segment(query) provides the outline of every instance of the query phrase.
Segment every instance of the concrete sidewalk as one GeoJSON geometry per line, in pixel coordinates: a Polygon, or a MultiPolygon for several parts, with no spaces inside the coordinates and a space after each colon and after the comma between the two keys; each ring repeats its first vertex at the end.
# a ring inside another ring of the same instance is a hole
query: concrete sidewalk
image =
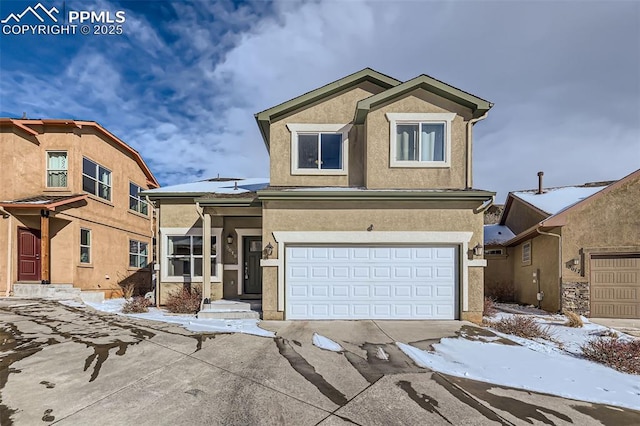
{"type": "Polygon", "coordinates": [[[640,319],[625,319],[603,318],[589,318],[589,321],[597,324],[612,328],[619,331],[630,335],[636,337],[640,338],[640,319]]]}
{"type": "Polygon", "coordinates": [[[425,348],[444,336],[455,336],[459,329],[473,325],[454,321],[434,322],[422,321],[264,322],[260,325],[277,333],[276,339],[239,334],[197,334],[169,324],[139,320],[97,312],[89,308],[64,306],[52,301],[20,301],[0,298],[0,424],[137,425],[180,424],[260,425],[264,424],[325,425],[359,424],[364,425],[473,425],[496,424],[508,425],[553,424],[557,425],[636,424],[640,413],[508,388],[443,375],[419,368],[395,346],[396,340],[425,348]],[[341,354],[314,347],[311,341],[314,331],[330,338],[346,349],[341,354]],[[379,348],[389,355],[388,361],[376,357],[379,348]]]}

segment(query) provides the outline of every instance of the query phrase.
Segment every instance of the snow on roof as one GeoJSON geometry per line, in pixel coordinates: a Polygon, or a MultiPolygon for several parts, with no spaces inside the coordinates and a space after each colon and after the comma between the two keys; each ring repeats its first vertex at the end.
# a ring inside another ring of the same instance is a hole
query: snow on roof
{"type": "Polygon", "coordinates": [[[545,189],[542,194],[538,194],[537,191],[520,191],[511,193],[517,197],[543,211],[551,215],[556,214],[563,210],[604,189],[606,186],[570,186],[566,187],[554,188],[545,189]]]}
{"type": "Polygon", "coordinates": [[[152,195],[169,193],[200,194],[205,193],[228,194],[236,194],[254,192],[258,190],[266,188],[269,184],[269,178],[250,178],[246,179],[222,180],[207,180],[183,184],[162,187],[160,188],[144,191],[143,194],[148,195],[152,195]],[[237,183],[237,190],[235,187],[237,183]]]}
{"type": "Polygon", "coordinates": [[[497,244],[501,244],[515,237],[515,234],[508,227],[503,225],[494,224],[492,225],[484,225],[484,245],[497,244]]]}

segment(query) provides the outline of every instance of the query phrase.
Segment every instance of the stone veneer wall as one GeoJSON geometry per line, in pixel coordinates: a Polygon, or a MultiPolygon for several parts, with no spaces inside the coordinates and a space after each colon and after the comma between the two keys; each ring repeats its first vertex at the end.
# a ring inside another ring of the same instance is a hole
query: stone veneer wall
{"type": "Polygon", "coordinates": [[[590,314],[590,302],[589,283],[562,282],[562,311],[572,311],[580,315],[589,316],[590,314]]]}

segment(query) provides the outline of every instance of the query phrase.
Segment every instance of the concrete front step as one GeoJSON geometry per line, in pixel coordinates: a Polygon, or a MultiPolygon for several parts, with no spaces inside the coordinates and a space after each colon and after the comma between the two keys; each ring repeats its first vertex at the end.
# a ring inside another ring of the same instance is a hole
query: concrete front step
{"type": "Polygon", "coordinates": [[[260,315],[259,312],[249,310],[237,311],[232,311],[206,310],[202,310],[198,312],[197,317],[199,319],[260,319],[260,315]]]}
{"type": "Polygon", "coordinates": [[[50,284],[46,285],[38,284],[23,284],[17,283],[12,286],[13,295],[17,297],[34,298],[42,298],[65,299],[79,297],[81,290],[77,288],[74,288],[72,284],[50,284]]]}

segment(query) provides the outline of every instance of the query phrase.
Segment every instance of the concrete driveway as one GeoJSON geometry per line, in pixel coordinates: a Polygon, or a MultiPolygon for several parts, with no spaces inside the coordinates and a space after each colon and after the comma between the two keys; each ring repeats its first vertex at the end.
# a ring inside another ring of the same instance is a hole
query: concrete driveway
{"type": "Polygon", "coordinates": [[[0,425],[32,425],[36,424],[101,425],[215,424],[228,425],[348,425],[471,425],[500,424],[593,425],[597,424],[626,425],[638,424],[640,413],[501,387],[443,375],[416,367],[393,343],[399,341],[425,348],[445,336],[453,336],[464,326],[468,334],[475,332],[470,324],[461,322],[398,322],[374,321],[326,322],[264,322],[260,325],[277,333],[276,339],[237,334],[196,335],[176,326],[99,313],[88,307],[75,308],[61,305],[56,302],[0,299],[0,425]],[[338,353],[323,350],[311,345],[312,333],[317,332],[341,344],[347,351],[338,353]],[[379,348],[389,355],[389,361],[378,358],[379,348]]]}

